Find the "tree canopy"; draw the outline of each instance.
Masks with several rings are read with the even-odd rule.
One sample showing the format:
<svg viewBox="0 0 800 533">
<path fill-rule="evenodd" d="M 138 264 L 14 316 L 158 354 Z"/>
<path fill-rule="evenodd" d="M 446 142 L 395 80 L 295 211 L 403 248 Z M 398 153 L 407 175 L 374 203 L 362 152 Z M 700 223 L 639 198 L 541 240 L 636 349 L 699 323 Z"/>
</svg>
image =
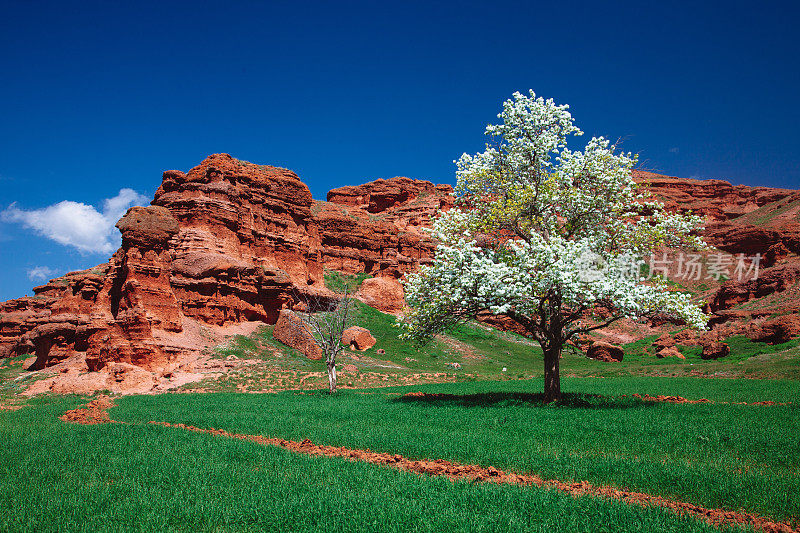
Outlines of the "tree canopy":
<svg viewBox="0 0 800 533">
<path fill-rule="evenodd" d="M 656 313 L 672 315 L 695 328 L 704 328 L 708 319 L 687 293 L 673 291 L 662 278 L 644 276 L 640 270 L 641 261 L 664 247 L 700 249 L 705 246 L 697 232 L 703 221 L 695 215 L 671 213 L 631 176 L 638 157 L 621 151 L 607 139 L 594 136 L 581 151 L 568 148 L 568 137 L 582 135 L 566 106 L 530 94 L 516 93 L 502 105 L 501 122 L 485 128 L 489 141 L 484 152 L 473 155 L 463 154 L 457 163 L 456 207 L 438 215 L 434 222 L 433 235 L 439 242 L 433 264 L 406 278 L 407 300 L 411 309 L 402 322 L 406 339 L 422 340 L 484 310 L 509 316 L 532 334 L 544 350 L 546 400 L 560 399 L 558 359 L 565 344 L 575 337 L 625 317 L 635 319 Z"/>
</svg>

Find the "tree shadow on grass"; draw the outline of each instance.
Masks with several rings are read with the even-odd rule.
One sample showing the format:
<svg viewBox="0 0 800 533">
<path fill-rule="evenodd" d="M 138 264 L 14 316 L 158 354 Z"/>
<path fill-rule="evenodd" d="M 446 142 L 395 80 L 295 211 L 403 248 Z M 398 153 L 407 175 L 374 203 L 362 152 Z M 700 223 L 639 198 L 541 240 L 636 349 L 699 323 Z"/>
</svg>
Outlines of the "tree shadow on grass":
<svg viewBox="0 0 800 533">
<path fill-rule="evenodd" d="M 426 393 L 409 393 L 390 401 L 394 402 L 416 404 L 425 404 L 435 406 L 455 405 L 467 407 L 505 407 L 517 406 L 540 408 L 619 409 L 650 407 L 656 406 L 656 402 L 648 402 L 632 397 L 619 397 L 580 393 L 563 393 L 561 401 L 550 403 L 544 403 L 544 393 L 498 392 L 467 394 Z"/>
</svg>

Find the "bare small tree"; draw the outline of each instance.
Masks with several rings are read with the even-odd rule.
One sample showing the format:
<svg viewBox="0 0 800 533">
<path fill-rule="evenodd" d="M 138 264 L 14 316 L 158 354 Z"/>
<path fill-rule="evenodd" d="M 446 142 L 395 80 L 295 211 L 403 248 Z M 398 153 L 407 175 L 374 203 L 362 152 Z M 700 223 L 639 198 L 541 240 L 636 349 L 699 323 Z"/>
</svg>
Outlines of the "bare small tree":
<svg viewBox="0 0 800 533">
<path fill-rule="evenodd" d="M 337 382 L 336 358 L 343 350 L 342 336 L 352 320 L 353 300 L 350 287 L 346 287 L 338 299 L 331 300 L 325 305 L 321 306 L 307 297 L 299 297 L 305 305 L 305 310 L 296 313 L 300 320 L 292 322 L 307 335 L 313 339 L 323 352 L 327 368 L 330 392 L 335 394 Z"/>
</svg>

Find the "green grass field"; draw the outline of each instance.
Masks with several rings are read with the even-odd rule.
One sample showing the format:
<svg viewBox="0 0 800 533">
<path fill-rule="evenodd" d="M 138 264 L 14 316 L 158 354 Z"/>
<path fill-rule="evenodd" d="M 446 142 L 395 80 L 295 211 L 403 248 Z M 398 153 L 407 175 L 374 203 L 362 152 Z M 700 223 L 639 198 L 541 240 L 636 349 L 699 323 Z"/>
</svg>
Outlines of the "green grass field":
<svg viewBox="0 0 800 533">
<path fill-rule="evenodd" d="M 687 500 L 708 507 L 742 508 L 781 518 L 800 517 L 799 406 L 760 406 L 709 404 L 673 404 L 642 402 L 623 394 L 678 394 L 691 399 L 705 398 L 717 401 L 800 401 L 800 384 L 793 382 L 664 378 L 565 379 L 566 402 L 560 407 L 542 406 L 540 380 L 445 384 L 373 390 L 374 394 L 345 391 L 333 398 L 324 393 L 299 394 L 290 392 L 270 396 L 226 395 L 201 396 L 177 395 L 122 399 L 117 411 L 122 420 L 140 422 L 158 420 L 225 429 L 237 433 L 257 434 L 398 453 L 414 458 L 441 458 L 522 472 L 533 472 L 548 478 L 605 484 Z M 415 390 L 455 393 L 460 399 L 405 399 L 387 393 Z"/>
<path fill-rule="evenodd" d="M 118 397 L 110 415 L 122 424 L 83 426 L 61 422 L 58 415 L 85 402 L 87 398 L 46 396 L 28 400 L 18 395 L 36 375 L 23 372 L 20 360 L 7 360 L 0 368 L 0 405 L 22 407 L 15 411 L 0 410 L 0 531 L 318 531 L 709 531 L 717 529 L 702 521 L 657 508 L 642 508 L 591 496 L 572 497 L 549 489 L 450 481 L 337 458 L 311 457 L 256 443 L 148 424 L 156 421 L 401 454 L 412 459 L 444 459 L 571 482 L 583 481 L 651 494 L 713 508 L 744 511 L 800 525 L 800 347 L 796 341 L 775 347 L 738 337 L 730 338 L 731 356 L 720 361 L 703 361 L 696 347 L 682 348 L 686 360 L 657 359 L 648 352 L 653 337 L 626 345 L 623 363 L 601 363 L 567 351 L 561 361 L 564 401 L 557 405 L 542 405 L 541 349 L 526 338 L 468 323 L 418 349 L 398 339 L 393 318 L 358 303 L 354 323 L 369 328 L 379 343 L 366 352 L 345 352 L 338 363 L 359 369 L 339 376 L 344 389 L 332 396 L 318 388 L 325 387 L 324 362 L 310 360 L 273 339 L 270 325 L 249 336 L 236 336 L 212 352 L 211 357 L 247 361 L 223 374 L 186 386 L 172 394 Z M 707 399 L 714 403 L 675 404 L 644 401 L 633 394 L 681 396 L 690 400 Z M 415 391 L 447 393 L 447 397 L 403 397 Z M 243 385 L 248 391 L 284 390 L 275 394 L 241 394 Z M 741 405 L 772 400 L 786 405 Z"/>
<path fill-rule="evenodd" d="M 710 529 L 704 524 L 657 509 L 643 509 L 586 496 L 575 499 L 546 489 L 451 482 L 338 459 L 301 457 L 287 451 L 226 438 L 149 425 L 152 420 L 226 429 L 231 431 L 399 453 L 412 458 L 441 458 L 571 481 L 584 481 L 656 494 L 709 507 L 745 510 L 787 521 L 800 519 L 800 410 L 800 384 L 790 381 L 632 378 L 565 379 L 566 400 L 562 406 L 542 406 L 539 380 L 443 384 L 359 391 L 258 394 L 174 394 L 118 398 L 111 417 L 127 424 L 80 426 L 59 421 L 58 414 L 83 402 L 80 398 L 44 397 L 15 412 L 0 412 L 0 531 L 188 530 L 241 531 L 275 529 L 409 530 L 422 530 L 689 531 Z M 650 403 L 631 398 L 632 393 L 673 394 L 722 402 L 793 401 L 793 406 Z M 401 393 L 411 391 L 447 392 L 457 397 L 440 399 L 402 398 Z"/>
</svg>

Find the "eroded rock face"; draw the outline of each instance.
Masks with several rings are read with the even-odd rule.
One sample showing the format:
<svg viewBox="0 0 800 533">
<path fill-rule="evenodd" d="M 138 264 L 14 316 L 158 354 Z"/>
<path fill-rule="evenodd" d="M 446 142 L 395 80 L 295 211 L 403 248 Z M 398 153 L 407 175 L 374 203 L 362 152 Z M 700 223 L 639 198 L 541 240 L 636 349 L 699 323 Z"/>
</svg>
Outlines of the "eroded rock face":
<svg viewBox="0 0 800 533">
<path fill-rule="evenodd" d="M 430 227 L 432 215 L 439 209 L 449 209 L 453 204 L 452 187 L 448 185 L 435 185 L 431 182 L 400 177 L 387 180 L 378 180 L 358 186 L 349 186 L 331 190 L 327 196 L 328 202 L 317 202 L 314 207 L 315 218 L 321 239 L 323 260 L 327 268 L 350 273 L 379 273 L 397 278 L 408 272 L 416 271 L 420 265 L 429 264 L 434 254 L 435 244 L 423 229 Z"/>
<path fill-rule="evenodd" d="M 356 295 L 359 300 L 372 307 L 387 313 L 398 313 L 405 307 L 404 290 L 399 281 L 391 277 L 382 277 L 364 279 Z"/>
<path fill-rule="evenodd" d="M 275 339 L 288 346 L 296 349 L 305 355 L 310 359 L 317 360 L 322 359 L 323 353 L 321 349 L 316 343 L 313 337 L 307 330 L 303 324 L 302 319 L 291 310 L 285 309 L 280 312 L 278 320 L 274 327 L 273 334 Z"/>
<path fill-rule="evenodd" d="M 325 267 L 349 273 L 368 272 L 382 277 L 380 308 L 393 311 L 402 307 L 402 289 L 396 279 L 430 261 L 435 245 L 421 231 L 437 208 L 452 205 L 451 187 L 403 178 L 376 181 L 359 187 L 333 190 L 327 202 L 314 201 L 307 186 L 290 170 L 240 161 L 226 154 L 214 154 L 188 172 L 167 171 L 150 207 L 134 207 L 116 224 L 122 235 L 122 246 L 105 265 L 67 275 L 35 289 L 36 296 L 0 303 L 0 355 L 36 354 L 35 368 L 44 368 L 80 353 L 89 369 L 97 371 L 118 363 L 156 371 L 172 368 L 201 348 L 194 332 L 184 330 L 185 321 L 219 327 L 249 321 L 276 323 L 282 310 L 296 306 L 299 296 L 319 300 L 334 297 L 324 286 L 323 274 Z"/>
<path fill-rule="evenodd" d="M 368 329 L 357 326 L 353 326 L 344 330 L 342 337 L 342 343 L 354 350 L 363 351 L 368 349 L 375 345 L 377 341 L 376 340 Z"/>
<path fill-rule="evenodd" d="M 118 223 L 123 246 L 103 265 L 84 271 L 70 273 L 33 290 L 36 295 L 0 303 L 0 355 L 35 354 L 34 368 L 47 367 L 76 356 L 89 368 L 113 376 L 112 364 L 131 365 L 151 371 L 170 371 L 202 347 L 202 327 L 231 327 L 243 322 L 277 322 L 283 311 L 298 306 L 298 295 L 318 301 L 334 297 L 324 286 L 324 269 L 373 274 L 358 293 L 363 302 L 387 312 L 399 312 L 404 304 L 399 277 L 431 262 L 436 245 L 424 231 L 436 210 L 453 206 L 452 187 L 400 177 L 331 190 L 325 202 L 315 201 L 299 177 L 290 170 L 240 161 L 226 154 L 214 154 L 189 171 L 166 171 L 151 206 L 132 208 Z M 758 280 L 724 283 L 708 306 L 725 331 L 738 331 L 730 324 L 770 315 L 770 310 L 731 308 L 767 296 L 781 294 L 781 313 L 797 313 L 800 299 L 784 297 L 800 277 L 800 192 L 782 189 L 736 186 L 717 180 L 685 180 L 639 172 L 636 179 L 646 182 L 670 209 L 695 212 L 711 217 L 707 238 L 729 252 L 763 253 L 766 261 Z M 485 317 L 486 321 L 504 329 L 515 329 L 508 317 Z M 606 348 L 608 360 L 617 360 L 618 351 Z"/>
<path fill-rule="evenodd" d="M 122 234 L 122 246 L 111 259 L 109 270 L 90 316 L 88 346 L 85 359 L 90 370 L 98 370 L 111 362 L 132 364 L 151 370 L 158 370 L 165 367 L 178 356 L 161 343 L 155 341 L 154 330 L 178 333 L 183 329 L 179 304 L 171 285 L 171 272 L 172 254 L 169 241 L 178 233 L 179 226 L 177 220 L 167 209 L 158 206 L 132 207 L 116 225 Z"/>
<path fill-rule="evenodd" d="M 666 208 L 672 211 L 691 212 L 707 217 L 713 221 L 722 221 L 734 219 L 768 204 L 783 200 L 797 194 L 797 190 L 739 185 L 735 186 L 726 181 L 714 179 L 702 180 L 671 177 L 643 171 L 634 171 L 633 175 L 637 182 L 646 186 L 664 203 Z"/>
</svg>

